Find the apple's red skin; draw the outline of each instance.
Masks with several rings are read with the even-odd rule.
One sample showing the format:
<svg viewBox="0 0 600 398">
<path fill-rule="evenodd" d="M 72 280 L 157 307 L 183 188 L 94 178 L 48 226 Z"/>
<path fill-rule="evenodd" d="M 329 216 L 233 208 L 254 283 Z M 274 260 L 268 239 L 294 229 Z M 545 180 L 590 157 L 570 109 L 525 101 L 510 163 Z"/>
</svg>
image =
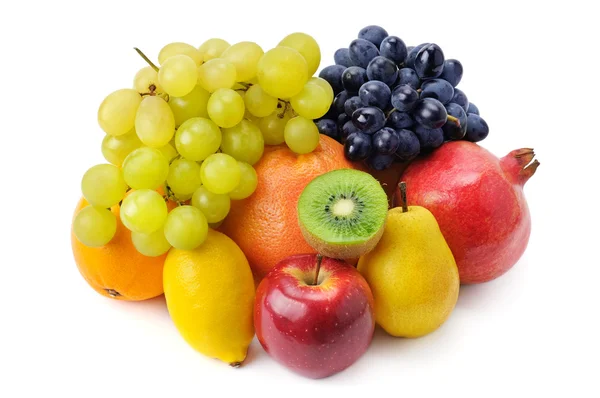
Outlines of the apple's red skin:
<svg viewBox="0 0 600 398">
<path fill-rule="evenodd" d="M 477 144 L 464 141 L 448 142 L 432 153 L 411 163 L 400 177 L 407 185 L 407 201 L 409 205 L 420 205 L 430 210 L 435 217 L 457 263 L 462 284 L 482 283 L 497 278 L 506 272 L 519 260 L 527 246 L 531 230 L 531 219 L 523 191 L 524 184 L 533 174 L 538 165 L 537 161 L 526 167 L 533 160 L 533 150 L 526 148 L 513 151 L 501 160 Z M 399 192 L 396 191 L 394 205 L 398 205 Z"/>
<path fill-rule="evenodd" d="M 319 275 L 325 279 L 319 286 L 310 286 L 305 281 L 310 282 L 314 276 L 317 255 L 313 254 L 302 254 L 286 258 L 273 268 L 261 282 L 257 290 L 255 305 L 254 320 L 257 336 L 264 349 L 276 360 L 290 369 L 307 377 L 314 378 L 323 378 L 341 371 L 355 362 L 367 349 L 372 339 L 375 323 L 373 299 L 372 293 L 367 283 L 357 270 L 346 262 L 323 257 Z"/>
</svg>

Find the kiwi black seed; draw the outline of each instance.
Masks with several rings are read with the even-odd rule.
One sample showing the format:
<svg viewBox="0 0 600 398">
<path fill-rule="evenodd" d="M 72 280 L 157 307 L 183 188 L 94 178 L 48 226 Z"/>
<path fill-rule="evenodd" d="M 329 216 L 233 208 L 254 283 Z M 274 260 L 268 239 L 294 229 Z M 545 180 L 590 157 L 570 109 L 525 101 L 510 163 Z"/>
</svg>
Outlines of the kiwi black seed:
<svg viewBox="0 0 600 398">
<path fill-rule="evenodd" d="M 341 169 L 326 173 L 314 179 L 305 187 L 298 201 L 298 212 L 299 222 L 303 235 L 309 244 L 320 253 L 328 257 L 344 259 L 354 259 L 372 250 L 377 244 L 382 235 L 388 208 L 388 202 L 386 194 L 378 181 L 368 173 L 351 169 Z"/>
</svg>

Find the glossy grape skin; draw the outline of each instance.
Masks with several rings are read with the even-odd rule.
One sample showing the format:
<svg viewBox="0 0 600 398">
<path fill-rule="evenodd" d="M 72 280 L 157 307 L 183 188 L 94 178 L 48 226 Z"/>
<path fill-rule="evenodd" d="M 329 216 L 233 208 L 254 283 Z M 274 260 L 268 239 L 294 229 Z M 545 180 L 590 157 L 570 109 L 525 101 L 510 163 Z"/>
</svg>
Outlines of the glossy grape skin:
<svg viewBox="0 0 600 398">
<path fill-rule="evenodd" d="M 186 55 L 181 54 L 169 57 L 162 63 L 158 73 L 159 84 L 164 88 L 165 92 L 171 96 L 180 97 L 187 95 L 194 89 L 198 81 L 198 67 L 193 59 Z"/>
<path fill-rule="evenodd" d="M 471 102 L 470 101 L 468 106 L 467 113 L 468 114 L 473 114 L 480 115 L 479 110 L 475 104 Z"/>
<path fill-rule="evenodd" d="M 342 91 L 343 91 L 342 76 L 343 72 L 348 68 L 346 66 L 338 65 L 331 65 L 326 67 L 320 71 L 319 76 L 327 81 L 331 86 L 333 90 L 336 95 Z"/>
<path fill-rule="evenodd" d="M 244 41 L 234 44 L 225 49 L 219 58 L 226 60 L 235 66 L 236 72 L 236 80 L 239 82 L 246 82 L 254 78 L 257 74 L 259 61 L 264 54 L 263 49 L 256 43 L 248 41 Z"/>
<path fill-rule="evenodd" d="M 366 107 L 360 108 L 353 113 L 352 117 L 352 121 L 357 128 L 362 132 L 366 134 L 372 134 L 384 127 L 386 120 L 385 115 L 381 109 L 373 106 Z"/>
<path fill-rule="evenodd" d="M 198 69 L 198 75 L 197 84 L 199 85 L 207 91 L 211 93 L 220 88 L 232 88 L 236 82 L 236 68 L 234 64 L 226 60 L 219 58 L 210 60 L 203 64 Z"/>
<path fill-rule="evenodd" d="M 202 163 L 200 171 L 201 180 L 206 189 L 216 194 L 227 194 L 235 189 L 239 183 L 241 178 L 241 171 L 239 167 L 238 161 L 229 155 L 222 153 L 217 153 L 210 156 Z"/>
<path fill-rule="evenodd" d="M 220 127 L 227 128 L 235 126 L 244 118 L 245 108 L 244 99 L 235 91 L 231 89 L 223 89 L 217 89 L 211 96 L 207 104 L 207 111 L 210 119 Z"/>
<path fill-rule="evenodd" d="M 410 114 L 411 113 L 395 111 L 389 115 L 387 119 L 386 126 L 391 127 L 397 130 L 400 129 L 409 129 L 416 123 Z"/>
<path fill-rule="evenodd" d="M 202 55 L 204 62 L 215 58 L 219 58 L 226 49 L 230 47 L 230 44 L 226 41 L 222 39 L 218 38 L 210 38 L 200 45 L 198 49 Z"/>
<path fill-rule="evenodd" d="M 469 102 L 468 98 L 464 92 L 462 90 L 458 89 L 454 89 L 454 94 L 452 99 L 450 102 L 458 104 L 460 106 L 467 112 L 469 108 Z"/>
<path fill-rule="evenodd" d="M 148 93 L 153 89 L 152 91 L 156 93 L 161 93 L 165 91 L 158 82 L 158 72 L 150 66 L 146 66 L 138 71 L 134 77 L 133 88 L 140 93 Z"/>
<path fill-rule="evenodd" d="M 124 161 L 122 167 L 122 172 L 126 183 L 133 189 L 157 189 L 165 182 L 169 171 L 169 163 L 160 150 L 155 148 L 141 147 L 131 152 Z"/>
<path fill-rule="evenodd" d="M 338 115 L 345 113 L 345 104 L 347 100 L 351 97 L 350 93 L 344 90 L 339 93 L 335 96 L 333 104 L 335 108 Z"/>
<path fill-rule="evenodd" d="M 444 66 L 442 74 L 438 77 L 447 81 L 455 88 L 460 82 L 462 78 L 463 74 L 463 66 L 458 60 L 454 59 L 448 59 L 444 61 Z"/>
<path fill-rule="evenodd" d="M 381 171 L 386 169 L 390 167 L 395 160 L 395 156 L 392 154 L 385 154 L 373 152 L 371 156 L 366 160 L 367 165 L 374 170 Z"/>
<path fill-rule="evenodd" d="M 330 98 L 330 94 L 322 87 L 316 84 L 311 84 L 307 83 L 300 93 L 290 99 L 290 102 L 294 111 L 299 115 L 308 119 L 317 119 L 323 117 L 328 111 L 333 98 Z M 326 81 L 325 84 L 329 84 Z"/>
<path fill-rule="evenodd" d="M 244 101 L 246 109 L 253 115 L 260 118 L 268 116 L 276 110 L 278 102 L 277 98 L 275 98 L 266 93 L 258 84 L 253 84 L 246 92 L 244 96 Z"/>
<path fill-rule="evenodd" d="M 471 113 L 467 115 L 467 129 L 466 134 L 464 138 L 471 142 L 477 142 L 481 141 L 487 137 L 489 133 L 489 128 L 486 121 L 477 114 Z"/>
<path fill-rule="evenodd" d="M 323 89 L 326 93 L 328 98 L 328 102 L 331 104 L 335 96 L 335 95 L 331 86 L 327 81 L 319 77 L 315 76 L 313 76 L 308 80 L 307 84 L 313 84 L 318 86 Z"/>
<path fill-rule="evenodd" d="M 104 132 L 112 136 L 118 136 L 123 135 L 131 131 L 134 127 L 137 112 L 142 101 L 140 94 L 135 89 L 121 89 L 111 93 L 104 99 L 99 107 L 97 116 L 98 122 Z"/>
<path fill-rule="evenodd" d="M 357 161 L 366 159 L 370 155 L 372 151 L 372 143 L 371 136 L 360 132 L 358 132 L 349 135 L 346 140 L 344 146 L 344 151 L 346 158 L 352 161 Z"/>
<path fill-rule="evenodd" d="M 396 81 L 398 76 L 398 69 L 395 63 L 387 58 L 382 56 L 377 56 L 370 61 L 367 67 L 366 73 L 369 80 L 375 80 L 380 81 L 388 85 L 388 86 L 392 86 Z"/>
<path fill-rule="evenodd" d="M 444 141 L 444 134 L 442 128 L 429 129 L 425 127 L 420 125 L 415 128 L 414 131 L 415 134 L 418 138 L 422 149 L 426 148 L 431 149 L 436 148 L 442 145 Z"/>
<path fill-rule="evenodd" d="M 361 131 L 351 122 L 353 121 L 347 121 L 339 128 L 340 134 L 340 140 L 343 144 L 346 141 L 347 137 L 354 133 L 357 133 Z"/>
<path fill-rule="evenodd" d="M 419 154 L 420 152 L 420 143 L 418 138 L 414 132 L 405 128 L 400 130 L 396 130 L 399 138 L 399 145 L 397 149 L 395 154 L 400 160 L 405 161 Z"/>
<path fill-rule="evenodd" d="M 417 123 L 427 128 L 432 129 L 440 128 L 445 124 L 447 117 L 447 113 L 443 104 L 437 100 L 432 98 L 425 98 L 417 101 L 414 106 L 411 113 Z"/>
<path fill-rule="evenodd" d="M 264 150 L 264 139 L 260 128 L 255 124 L 247 120 L 242 120 L 240 123 L 230 128 L 226 128 L 222 129 L 222 139 L 220 147 L 222 152 L 231 156 L 237 160 L 245 162 L 253 165 L 262 157 Z"/>
<path fill-rule="evenodd" d="M 355 110 L 364 106 L 359 96 L 353 96 L 347 100 L 344 106 L 345 112 L 347 115 L 351 116 Z"/>
<path fill-rule="evenodd" d="M 421 84 L 420 80 L 418 76 L 414 70 L 410 68 L 403 68 L 399 70 L 398 74 L 397 85 L 407 85 L 411 86 L 415 90 L 419 88 Z"/>
<path fill-rule="evenodd" d="M 292 151 L 298 154 L 304 154 L 312 152 L 319 144 L 319 132 L 316 126 L 312 120 L 298 116 L 289 120 L 284 129 L 284 134 L 285 142 Z"/>
<path fill-rule="evenodd" d="M 112 164 L 117 166 L 121 166 L 126 156 L 134 150 L 142 146 L 142 144 L 134 129 L 128 133 L 123 135 L 117 136 L 106 135 L 102 142 L 101 148 L 104 158 Z"/>
<path fill-rule="evenodd" d="M 191 195 L 202 183 L 200 175 L 200 165 L 196 162 L 184 158 L 180 158 L 171 162 L 169 169 L 169 173 L 167 177 L 167 183 L 171 190 L 177 195 Z"/>
<path fill-rule="evenodd" d="M 329 119 L 321 119 L 316 122 L 316 124 L 320 134 L 326 135 L 336 140 L 340 139 L 339 138 L 339 132 L 337 122 L 333 120 Z"/>
<path fill-rule="evenodd" d="M 414 69 L 414 65 L 418 52 L 425 46 L 429 44 L 430 43 L 423 43 L 413 47 L 408 51 L 407 57 L 404 63 L 404 67 Z"/>
<path fill-rule="evenodd" d="M 281 41 L 278 45 L 292 48 L 299 52 L 304 58 L 307 64 L 308 70 L 308 76 L 311 77 L 315 73 L 319 66 L 321 61 L 321 53 L 320 48 L 316 40 L 311 36 L 305 33 L 300 32 L 296 32 L 290 34 L 283 39 Z"/>
<path fill-rule="evenodd" d="M 218 126 L 210 119 L 198 117 L 187 119 L 177 130 L 175 136 L 175 146 L 182 157 L 194 161 L 201 161 L 217 151 L 221 145 L 222 139 L 222 133 Z"/>
<path fill-rule="evenodd" d="M 357 66 L 351 66 L 344 71 L 342 75 L 342 83 L 345 90 L 350 94 L 356 94 L 362 85 L 369 80 L 365 69 Z"/>
<path fill-rule="evenodd" d="M 209 223 L 216 223 L 223 220 L 229 212 L 230 208 L 230 196 L 223 194 L 215 194 L 206 189 L 205 187 L 201 186 L 194 193 L 191 200 L 191 205 L 202 211 L 204 215 Z"/>
<path fill-rule="evenodd" d="M 397 132 L 393 129 L 389 127 L 385 127 L 375 133 L 372 140 L 374 150 L 382 154 L 390 155 L 394 153 L 398 149 L 399 143 L 399 137 Z"/>
<path fill-rule="evenodd" d="M 296 49 L 281 46 L 273 48 L 265 53 L 258 62 L 257 76 L 258 82 L 264 91 L 273 97 L 280 98 L 289 98 L 298 94 L 302 89 L 311 76 L 308 75 L 308 66 L 304 57 Z"/>
<path fill-rule="evenodd" d="M 134 232 L 149 234 L 156 231 L 163 226 L 168 214 L 167 206 L 164 199 L 158 192 L 148 189 L 142 189 L 131 192 L 123 201 L 120 208 L 120 218 L 125 227 Z"/>
<path fill-rule="evenodd" d="M 347 122 L 351 122 L 351 115 L 348 115 L 344 112 L 337 117 L 337 122 L 338 128 L 340 128 L 346 124 Z"/>
<path fill-rule="evenodd" d="M 364 106 L 373 106 L 377 107 L 381 109 L 386 109 L 390 103 L 391 95 L 391 90 L 388 85 L 382 82 L 378 81 L 370 81 L 362 85 L 359 91 L 359 96 Z"/>
<path fill-rule="evenodd" d="M 244 162 L 238 162 L 240 170 L 240 182 L 233 191 L 228 194 L 231 200 L 239 200 L 244 199 L 252 195 L 256 189 L 258 184 L 258 177 L 256 172 L 254 168 L 250 165 Z"/>
<path fill-rule="evenodd" d="M 431 79 L 423 82 L 421 86 L 420 98 L 433 98 L 438 100 L 443 104 L 448 104 L 453 98 L 454 94 L 454 90 L 451 84 L 445 80 L 441 79 Z"/>
<path fill-rule="evenodd" d="M 374 44 L 375 46 L 379 47 L 383 39 L 387 37 L 388 35 L 387 31 L 383 28 L 379 26 L 375 25 L 370 25 L 363 28 L 359 31 L 358 38 L 361 39 L 367 40 Z"/>
<path fill-rule="evenodd" d="M 163 228 L 159 228 L 158 230 L 149 234 L 145 234 L 134 232 L 131 233 L 131 239 L 133 244 L 138 252 L 146 256 L 151 257 L 159 256 L 167 252 L 171 247 L 170 243 L 166 239 Z"/>
<path fill-rule="evenodd" d="M 290 118 L 287 113 L 281 117 L 280 116 L 282 111 L 278 109 L 276 111 L 269 115 L 261 119 L 258 124 L 260 129 L 263 136 L 264 143 L 267 145 L 278 145 L 284 142 L 284 129 L 287 122 Z"/>
<path fill-rule="evenodd" d="M 73 221 L 73 231 L 76 237 L 80 242 L 89 247 L 100 247 L 105 245 L 110 242 L 116 233 L 117 225 L 116 216 L 108 209 L 99 207 L 87 206 L 78 212 Z"/>
<path fill-rule="evenodd" d="M 164 233 L 167 240 L 174 248 L 181 250 L 193 250 L 204 242 L 208 233 L 208 224 L 205 216 L 198 208 L 188 205 L 175 208 L 171 211 L 166 219 L 164 227 Z"/>
<path fill-rule="evenodd" d="M 84 197 L 90 205 L 105 208 L 109 208 L 118 203 L 123 199 L 128 188 L 120 168 L 111 164 L 98 164 L 88 169 L 84 174 L 81 181 L 81 190 Z"/>
<path fill-rule="evenodd" d="M 347 67 L 353 66 L 354 65 L 350 58 L 349 53 L 349 49 L 347 48 L 341 48 L 337 50 L 336 50 L 334 54 L 334 61 L 336 65 L 341 65 Z"/>
<path fill-rule="evenodd" d="M 443 52 L 439 46 L 435 44 L 428 44 L 419 50 L 414 62 L 414 68 L 418 76 L 422 79 L 427 79 L 439 77 L 442 74 L 445 60 Z"/>
<path fill-rule="evenodd" d="M 201 117 L 208 118 L 207 104 L 210 97 L 210 93 L 197 84 L 196 86 L 188 95 L 181 97 L 170 97 L 168 104 L 173 114 L 176 126 L 179 126 L 187 120 L 194 117 Z"/>
<path fill-rule="evenodd" d="M 349 50 L 349 55 L 351 60 L 354 64 L 363 68 L 367 68 L 370 61 L 374 58 L 379 55 L 379 51 L 377 47 L 372 42 L 362 39 L 355 39 L 350 43 Z"/>
<path fill-rule="evenodd" d="M 395 88 L 392 93 L 391 98 L 391 105 L 399 111 L 403 112 L 407 112 L 411 110 L 416 102 L 419 98 L 419 94 L 413 88 L 408 85 L 402 85 Z"/>
<path fill-rule="evenodd" d="M 467 115 L 464 110 L 461 106 L 455 103 L 451 103 L 446 106 L 447 114 L 455 117 L 459 120 L 460 126 L 455 123 L 454 121 L 450 120 L 447 121 L 442 128 L 444 135 L 445 140 L 458 140 L 463 138 L 467 130 Z"/>
<path fill-rule="evenodd" d="M 185 55 L 191 58 L 195 62 L 196 66 L 200 66 L 203 62 L 203 58 L 202 54 L 198 49 L 191 45 L 186 43 L 178 42 L 174 42 L 166 45 L 161 49 L 158 55 L 158 60 L 160 65 L 163 65 L 166 60 L 171 57 L 177 55 Z"/>
<path fill-rule="evenodd" d="M 388 36 L 381 42 L 380 47 L 380 55 L 385 57 L 389 59 L 398 65 L 402 64 L 405 60 L 408 54 L 407 48 L 404 42 L 399 37 L 395 36 Z"/>
<path fill-rule="evenodd" d="M 155 148 L 159 148 L 167 144 L 173 138 L 175 131 L 175 119 L 171 109 L 165 100 L 157 96 L 146 96 L 142 101 L 136 115 L 135 124 L 135 130 L 139 138 L 144 145 Z"/>
</svg>

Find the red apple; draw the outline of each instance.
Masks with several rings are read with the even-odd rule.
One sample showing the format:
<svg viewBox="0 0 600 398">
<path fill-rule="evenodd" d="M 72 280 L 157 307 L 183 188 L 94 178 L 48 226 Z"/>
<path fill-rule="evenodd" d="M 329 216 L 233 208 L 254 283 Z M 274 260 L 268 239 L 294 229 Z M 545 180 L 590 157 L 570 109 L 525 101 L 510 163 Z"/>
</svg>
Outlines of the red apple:
<svg viewBox="0 0 600 398">
<path fill-rule="evenodd" d="M 372 293 L 366 281 L 356 269 L 344 261 L 324 257 L 314 254 L 302 254 L 289 257 L 277 264 L 261 282 L 257 290 L 255 305 L 254 320 L 257 336 L 265 351 L 283 365 L 296 372 L 311 378 L 323 378 L 341 371 L 351 365 L 367 350 L 373 335 L 375 323 Z"/>
</svg>

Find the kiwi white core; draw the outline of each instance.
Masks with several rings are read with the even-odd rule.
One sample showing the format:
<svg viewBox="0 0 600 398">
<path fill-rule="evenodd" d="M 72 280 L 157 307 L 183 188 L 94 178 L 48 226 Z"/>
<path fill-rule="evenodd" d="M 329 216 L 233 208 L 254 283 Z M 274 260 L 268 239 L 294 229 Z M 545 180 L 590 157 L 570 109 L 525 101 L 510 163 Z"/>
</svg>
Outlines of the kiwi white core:
<svg viewBox="0 0 600 398">
<path fill-rule="evenodd" d="M 349 199 L 340 199 L 334 204 L 332 209 L 332 213 L 337 216 L 348 216 L 352 214 L 355 208 L 355 204 L 353 200 Z"/>
</svg>

